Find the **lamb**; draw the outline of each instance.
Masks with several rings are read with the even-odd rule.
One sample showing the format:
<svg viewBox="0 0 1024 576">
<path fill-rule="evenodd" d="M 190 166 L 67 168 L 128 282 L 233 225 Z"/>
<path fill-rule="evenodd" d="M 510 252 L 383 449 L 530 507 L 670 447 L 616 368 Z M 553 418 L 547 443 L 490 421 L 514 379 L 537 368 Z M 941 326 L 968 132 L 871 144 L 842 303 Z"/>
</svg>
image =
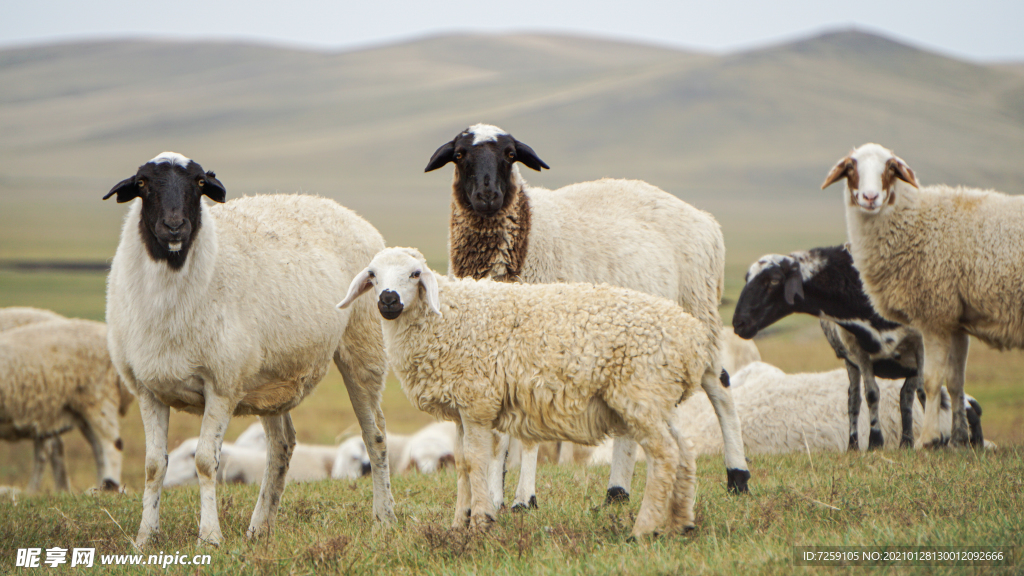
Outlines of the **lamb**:
<svg viewBox="0 0 1024 576">
<path fill-rule="evenodd" d="M 454 525 L 483 526 L 494 520 L 494 509 L 486 477 L 492 444 L 492 429 L 532 442 L 557 439 L 593 445 L 609 434 L 628 435 L 644 447 L 649 457 L 647 488 L 631 536 L 692 528 L 696 480 L 693 456 L 678 429 L 670 423 L 671 407 L 692 394 L 706 371 L 719 362 L 705 325 L 666 299 L 618 287 L 586 284 L 513 284 L 482 280 L 448 280 L 431 272 L 418 250 L 391 247 L 376 255 L 368 267 L 357 275 L 338 308 L 345 309 L 372 288 L 381 314 L 388 360 L 412 404 L 436 417 L 457 423 L 455 452 L 458 486 Z"/>
<path fill-rule="evenodd" d="M 120 437 L 118 416 L 125 414 L 133 398 L 118 378 L 107 351 L 107 329 L 103 323 L 55 316 L 59 319 L 25 324 L 0 332 L 0 438 L 7 440 L 34 439 L 34 466 L 28 489 L 32 492 L 38 491 L 46 461 L 52 464 L 56 489 L 68 491 L 69 485 L 63 459 L 63 446 L 58 437 L 73 427 L 78 427 L 92 447 L 97 467 L 97 485 L 104 490 L 118 490 L 120 486 L 122 441 Z M 17 314 L 25 321 L 24 310 L 13 313 L 5 310 L 0 315 L 5 326 L 15 325 L 12 317 Z M 35 314 L 36 319 L 46 319 L 50 314 Z"/>
<path fill-rule="evenodd" d="M 386 368 L 379 325 L 368 302 L 341 314 L 330 313 L 335 297 L 384 245 L 382 237 L 368 222 L 329 199 L 300 195 L 268 195 L 226 201 L 224 185 L 195 161 L 167 151 L 140 166 L 136 174 L 116 184 L 105 198 L 116 195 L 118 203 L 132 201 L 108 278 L 106 310 L 111 358 L 125 383 L 138 396 L 146 437 L 146 482 L 137 545 L 141 547 L 159 530 L 159 498 L 166 470 L 168 407 L 204 415 L 195 458 L 201 493 L 199 541 L 218 546 L 223 538 L 217 514 L 215 485 L 224 433 L 232 415 L 259 415 L 267 436 L 266 471 L 246 537 L 254 538 L 271 532 L 296 438 L 289 413 L 325 375 L 332 357 L 342 375 L 371 455 L 374 485 L 373 514 L 379 523 L 395 521 L 385 446 L 385 422 L 380 406 Z M 200 198 L 204 194 L 219 205 L 208 207 Z"/>
<path fill-rule="evenodd" d="M 848 408 L 849 420 L 849 450 L 857 450 L 859 445 L 860 384 L 862 377 L 871 416 L 869 448 L 883 447 L 884 437 L 879 422 L 879 396 L 875 376 L 906 379 L 900 397 L 902 424 L 900 447 L 909 447 L 913 445 L 912 408 L 915 393 L 919 389 L 923 363 L 923 348 L 920 334 L 909 327 L 883 319 L 872 307 L 846 246 L 832 246 L 791 253 L 787 256 L 772 254 L 764 255 L 751 265 L 733 317 L 733 325 L 738 335 L 751 339 L 759 331 L 796 311 L 819 317 L 824 334 L 838 357 L 844 360 L 849 378 Z"/>
<path fill-rule="evenodd" d="M 837 163 L 825 178 L 822 188 L 845 179 L 845 209 L 851 253 L 873 307 L 886 319 L 911 326 L 922 334 L 924 352 L 923 387 L 927 397 L 924 426 L 914 446 L 937 446 L 947 442 L 939 428 L 939 393 L 944 383 L 948 388 L 953 408 L 951 442 L 956 447 L 970 442 L 963 397 L 969 334 L 998 349 L 1024 347 L 1024 259 L 1024 198 L 986 190 L 933 186 L 919 189 L 914 171 L 900 158 L 879 144 L 865 144 Z"/>
<path fill-rule="evenodd" d="M 847 438 L 847 418 L 841 407 L 847 384 L 847 374 L 843 368 L 819 373 L 786 374 L 776 367 L 762 362 L 754 362 L 731 376 L 733 395 L 744 424 L 744 442 L 749 454 L 769 454 L 810 451 L 841 451 L 849 449 Z M 711 405 L 704 396 L 696 395 L 676 408 L 676 423 L 693 442 L 698 454 L 712 454 L 722 451 L 722 440 Z M 896 380 L 878 379 L 881 398 L 880 425 L 884 433 L 895 434 L 902 428 L 902 414 L 895 409 L 901 386 Z M 610 464 L 612 447 L 606 442 L 593 451 L 588 461 L 589 466 Z M 940 408 L 943 428 L 948 434 L 951 426 L 951 414 L 948 395 L 943 391 Z M 918 402 L 912 405 L 913 426 L 919 429 L 923 419 L 923 410 Z M 862 433 L 856 451 L 869 449 L 866 434 Z M 972 397 L 968 399 L 973 406 L 968 411 L 980 413 L 980 408 Z M 867 427 L 867 421 L 859 420 L 863 433 Z M 985 440 L 985 446 L 991 448 L 995 446 Z M 895 444 L 888 444 L 886 449 L 895 449 Z M 976 424 L 980 435 L 980 418 Z"/>
<path fill-rule="evenodd" d="M 353 437 L 342 442 L 335 450 L 335 456 L 334 463 L 330 472 L 330 477 L 337 479 L 355 479 L 370 472 L 369 460 L 365 444 L 360 437 Z M 389 468 L 393 474 L 403 472 L 400 466 L 401 456 L 408 443 L 410 436 L 398 434 L 388 434 L 386 440 L 389 447 L 388 457 L 389 461 Z"/>
<path fill-rule="evenodd" d="M 720 380 L 721 321 L 718 309 L 724 285 L 725 246 L 720 227 L 712 216 L 643 181 L 605 179 L 571 185 L 554 191 L 528 186 L 520 174 L 517 162 L 538 171 L 549 166 L 527 145 L 496 126 L 476 124 L 436 150 L 424 171 L 436 170 L 450 162 L 455 163 L 449 232 L 449 274 L 455 277 L 533 283 L 572 282 L 606 283 L 642 291 L 671 300 L 702 322 L 711 336 L 707 344 L 715 361 L 700 382 L 715 406 L 726 440 L 727 490 L 746 493 L 749 473 L 743 451 L 741 428 L 725 380 Z M 608 483 L 608 501 L 627 500 L 633 469 L 633 444 L 624 439 L 616 442 L 616 459 Z M 530 506 L 525 498 L 535 499 L 534 485 L 523 486 L 534 474 L 522 474 L 514 508 Z M 494 473 L 499 485 L 492 486 L 498 506 L 501 502 L 500 473 Z M 536 469 L 535 446 L 527 457 L 528 468 Z"/>
<path fill-rule="evenodd" d="M 266 458 L 266 447 L 224 442 L 221 448 L 221 459 L 216 478 L 217 482 L 244 483 L 262 483 Z M 286 476 L 286 482 L 303 482 L 320 480 L 328 478 L 338 452 L 337 447 L 312 445 L 296 443 Z M 195 463 L 195 456 L 199 441 L 198 436 L 185 440 L 168 454 L 167 470 L 163 483 L 164 488 L 196 484 L 199 480 Z M 367 475 L 371 471 L 368 457 L 366 461 Z"/>
</svg>

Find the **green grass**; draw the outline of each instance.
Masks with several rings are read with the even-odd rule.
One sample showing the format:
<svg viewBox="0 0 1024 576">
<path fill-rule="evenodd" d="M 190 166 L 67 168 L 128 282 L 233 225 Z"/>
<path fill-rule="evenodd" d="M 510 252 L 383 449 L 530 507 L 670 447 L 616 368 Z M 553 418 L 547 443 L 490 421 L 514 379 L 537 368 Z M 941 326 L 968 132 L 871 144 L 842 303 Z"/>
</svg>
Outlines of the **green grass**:
<svg viewBox="0 0 1024 576">
<path fill-rule="evenodd" d="M 329 481 L 288 485 L 273 536 L 254 544 L 243 537 L 259 489 L 251 484 L 218 486 L 220 518 L 226 541 L 220 549 L 197 548 L 198 489 L 194 487 L 166 491 L 162 503 L 162 536 L 146 553 L 212 554 L 212 563 L 203 573 L 310 574 L 336 571 L 353 574 L 538 574 L 658 574 L 691 572 L 792 574 L 792 546 L 1007 546 L 1016 548 L 1017 567 L 980 569 L 979 573 L 1009 573 L 1021 570 L 1024 452 L 1018 448 L 988 454 L 968 451 L 798 454 L 756 457 L 752 463 L 752 492 L 746 496 L 727 495 L 719 457 L 701 457 L 698 463 L 697 530 L 685 536 L 677 535 L 627 542 L 643 489 L 644 465 L 638 466 L 630 504 L 605 507 L 602 502 L 608 468 L 542 466 L 537 480 L 541 509 L 522 514 L 502 513 L 488 531 L 449 528 L 455 489 L 454 471 L 394 477 L 393 486 L 399 520 L 393 529 L 381 529 L 371 521 L 371 488 L 368 479 L 352 482 Z M 0 571 L 12 565 L 18 547 L 96 547 L 98 554 L 132 552 L 127 536 L 134 536 L 142 511 L 138 492 L 115 495 L 54 495 L 0 502 Z M 963 568 L 930 567 L 927 573 L 962 574 Z M 810 566 L 799 573 L 827 573 L 830 569 Z M 139 568 L 119 568 L 105 573 L 137 573 Z M 861 567 L 857 573 L 887 571 Z"/>
</svg>

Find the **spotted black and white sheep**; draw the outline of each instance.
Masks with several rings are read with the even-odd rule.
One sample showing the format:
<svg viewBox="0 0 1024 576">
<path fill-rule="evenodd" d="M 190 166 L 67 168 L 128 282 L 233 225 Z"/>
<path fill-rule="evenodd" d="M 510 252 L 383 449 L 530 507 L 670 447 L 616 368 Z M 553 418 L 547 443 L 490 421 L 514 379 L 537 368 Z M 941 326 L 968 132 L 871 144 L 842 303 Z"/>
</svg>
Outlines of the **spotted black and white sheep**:
<svg viewBox="0 0 1024 576">
<path fill-rule="evenodd" d="M 391 247 L 379 253 L 355 279 L 338 308 L 344 309 L 371 290 L 381 314 L 388 361 L 413 405 L 435 416 L 458 424 L 455 458 L 459 484 L 453 524 L 487 525 L 495 514 L 487 478 L 495 430 L 529 441 L 562 440 L 594 445 L 608 435 L 628 435 L 645 449 L 649 459 L 646 489 L 632 535 L 688 529 L 693 525 L 693 499 L 696 487 L 694 456 L 676 426 L 671 424 L 672 408 L 692 394 L 709 367 L 716 364 L 705 325 L 666 299 L 606 284 L 562 283 L 537 285 L 439 277 L 428 268 L 418 250 Z"/>
<path fill-rule="evenodd" d="M 673 301 L 704 324 L 711 337 L 707 344 L 715 360 L 702 379 L 702 386 L 714 404 L 726 439 L 725 460 L 729 490 L 746 492 L 749 473 L 743 452 L 740 422 L 721 374 L 720 352 L 722 327 L 718 309 L 724 284 L 725 245 L 720 228 L 714 217 L 643 181 L 606 179 L 574 184 L 553 191 L 527 185 L 519 170 L 518 163 L 535 170 L 549 167 L 530 147 L 498 127 L 477 123 L 437 149 L 424 169 L 428 172 L 454 162 L 449 240 L 449 274 L 454 277 L 535 283 L 572 282 L 606 283 L 642 291 Z M 626 439 L 615 442 L 616 454 L 608 485 L 608 501 L 627 499 L 633 468 L 633 445 Z M 525 507 L 535 493 L 534 486 L 521 486 L 534 475 L 522 474 L 515 505 Z M 523 464 L 536 469 L 535 449 L 530 451 L 533 461 Z M 498 505 L 501 501 L 500 484 L 494 488 Z"/>
<path fill-rule="evenodd" d="M 844 202 L 851 253 L 873 307 L 885 318 L 911 326 L 922 334 L 924 353 L 923 386 L 927 397 L 925 423 L 915 446 L 939 445 L 945 442 L 938 426 L 938 400 L 941 387 L 947 385 L 953 406 L 952 445 L 967 445 L 970 439 L 963 399 L 969 335 L 1000 349 L 1024 347 L 1024 246 L 1024 197 L 1007 195 L 995 191 L 937 186 L 918 188 L 916 176 L 907 163 L 879 144 L 864 144 L 839 161 L 828 173 L 822 188 L 841 180 L 845 181 Z"/>
<path fill-rule="evenodd" d="M 882 318 L 874 309 L 865 293 L 851 256 L 845 246 L 831 246 L 795 252 L 788 255 L 768 254 L 755 261 L 749 269 L 733 317 L 733 328 L 740 337 L 751 338 L 761 330 L 792 313 L 806 313 L 820 318 L 823 331 L 838 357 L 845 361 L 849 377 L 848 413 L 849 417 L 849 448 L 856 451 L 858 445 L 858 424 L 861 401 L 860 385 L 862 379 L 871 416 L 869 447 L 876 448 L 884 445 L 884 436 L 879 425 L 879 394 L 875 377 L 906 379 L 900 397 L 902 420 L 901 446 L 908 447 L 913 445 L 912 404 L 920 383 L 923 356 L 921 335 L 911 328 Z"/>
<path fill-rule="evenodd" d="M 267 436 L 266 472 L 247 534 L 250 538 L 271 532 L 296 438 L 289 413 L 324 377 L 332 360 L 341 372 L 373 461 L 374 492 L 373 513 L 378 522 L 394 521 L 385 443 L 385 425 L 380 403 L 386 368 L 379 323 L 371 303 L 362 303 L 339 315 L 332 309 L 338 295 L 384 244 L 381 234 L 356 214 L 328 199 L 302 195 L 271 195 L 239 198 L 228 203 L 222 182 L 194 161 L 175 153 L 163 153 L 138 168 L 137 173 L 115 185 L 106 197 L 131 203 L 108 279 L 107 310 L 110 354 L 121 376 L 138 397 L 146 436 L 146 483 L 137 544 L 142 547 L 159 528 L 159 497 L 166 469 L 168 408 L 204 415 L 195 458 L 201 493 L 199 541 L 218 545 L 223 537 L 217 515 L 215 484 L 224 432 L 232 415 L 259 414 Z M 219 204 L 206 206 L 202 194 Z"/>
</svg>

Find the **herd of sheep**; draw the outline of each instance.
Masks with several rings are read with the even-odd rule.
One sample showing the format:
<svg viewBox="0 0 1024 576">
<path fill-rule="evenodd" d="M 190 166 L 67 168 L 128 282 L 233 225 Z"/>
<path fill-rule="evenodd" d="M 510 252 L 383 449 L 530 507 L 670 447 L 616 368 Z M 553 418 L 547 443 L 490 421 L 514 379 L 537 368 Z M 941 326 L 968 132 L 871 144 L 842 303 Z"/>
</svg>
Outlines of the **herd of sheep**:
<svg viewBox="0 0 1024 576">
<path fill-rule="evenodd" d="M 373 225 L 332 200 L 304 195 L 268 195 L 231 200 L 215 174 L 182 155 L 165 151 L 106 194 L 130 204 L 108 278 L 106 325 L 27 308 L 0 309 L 0 439 L 35 441 L 30 491 L 37 490 L 47 464 L 58 489 L 68 489 L 60 435 L 77 426 L 94 449 L 99 488 L 120 489 L 122 446 L 118 419 L 136 398 L 142 415 L 146 446 L 143 515 L 135 544 L 141 547 L 158 532 L 161 489 L 198 483 L 200 495 L 199 542 L 221 543 L 216 494 L 218 481 L 261 484 L 247 537 L 270 533 L 286 482 L 371 476 L 374 519 L 386 525 L 396 520 L 390 476 L 412 470 L 427 474 L 454 463 L 457 479 L 453 525 L 487 526 L 504 504 L 506 463 L 521 468 L 512 508 L 537 507 L 536 473 L 539 442 L 560 440 L 563 462 L 574 448 L 592 465 L 610 465 L 607 502 L 627 500 L 636 461 L 646 459 L 647 483 L 631 536 L 689 531 L 694 525 L 695 455 L 722 452 L 728 491 L 748 491 L 747 454 L 943 445 L 985 447 L 978 403 L 963 391 L 968 334 L 998 348 L 1024 348 L 1024 199 L 970 188 L 920 187 L 909 165 L 878 144 L 863 145 L 834 165 L 822 187 L 843 181 L 849 244 L 761 258 L 751 265 L 729 330 L 718 315 L 724 284 L 725 244 L 714 217 L 645 182 L 605 179 L 549 190 L 528 186 L 518 167 L 549 168 L 531 148 L 497 127 L 477 124 L 436 149 L 425 171 L 454 163 L 447 277 L 431 270 L 416 249 L 388 247 Z M 762 361 L 750 337 L 792 312 L 815 315 L 846 370 L 790 375 Z M 343 378 L 362 433 L 332 447 L 298 444 L 289 413 L 322 379 L 333 361 Z M 387 434 L 381 399 L 387 369 L 394 371 L 411 403 L 440 421 L 410 436 Z M 168 451 L 167 437 L 170 407 L 203 416 L 199 435 Z M 232 415 L 256 415 L 261 419 L 231 443 L 223 438 Z M 862 381 L 870 419 L 859 419 Z"/>
</svg>

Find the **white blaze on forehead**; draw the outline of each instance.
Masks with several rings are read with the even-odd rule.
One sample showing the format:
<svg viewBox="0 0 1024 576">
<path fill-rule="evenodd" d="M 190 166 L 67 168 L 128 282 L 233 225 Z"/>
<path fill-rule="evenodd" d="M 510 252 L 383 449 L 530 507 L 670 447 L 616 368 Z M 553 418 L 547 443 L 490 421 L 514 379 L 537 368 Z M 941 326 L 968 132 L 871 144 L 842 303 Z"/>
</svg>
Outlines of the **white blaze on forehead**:
<svg viewBox="0 0 1024 576">
<path fill-rule="evenodd" d="M 782 262 L 790 257 L 778 254 L 769 254 L 764 256 L 763 256 L 750 266 L 746 278 L 747 283 L 754 278 L 764 270 L 773 266 L 780 266 Z"/>
<path fill-rule="evenodd" d="M 882 188 L 882 176 L 889 160 L 896 157 L 892 151 L 878 144 L 868 143 L 859 147 L 849 156 L 857 162 L 858 179 L 860 191 L 880 192 Z"/>
<path fill-rule="evenodd" d="M 186 169 L 191 161 L 192 160 L 178 153 L 172 152 L 164 152 L 149 161 L 149 163 L 157 164 L 162 163 L 168 163 L 179 166 Z"/>
<path fill-rule="evenodd" d="M 482 142 L 489 141 L 497 141 L 497 137 L 503 135 L 508 135 L 508 133 L 496 126 L 484 124 L 477 124 L 467 129 L 465 133 L 474 135 L 473 146 L 477 145 Z"/>
<path fill-rule="evenodd" d="M 825 261 L 820 254 L 811 255 L 809 251 L 792 252 L 790 256 L 798 262 L 800 267 L 802 279 L 807 281 L 818 273 L 824 265 Z"/>
</svg>

